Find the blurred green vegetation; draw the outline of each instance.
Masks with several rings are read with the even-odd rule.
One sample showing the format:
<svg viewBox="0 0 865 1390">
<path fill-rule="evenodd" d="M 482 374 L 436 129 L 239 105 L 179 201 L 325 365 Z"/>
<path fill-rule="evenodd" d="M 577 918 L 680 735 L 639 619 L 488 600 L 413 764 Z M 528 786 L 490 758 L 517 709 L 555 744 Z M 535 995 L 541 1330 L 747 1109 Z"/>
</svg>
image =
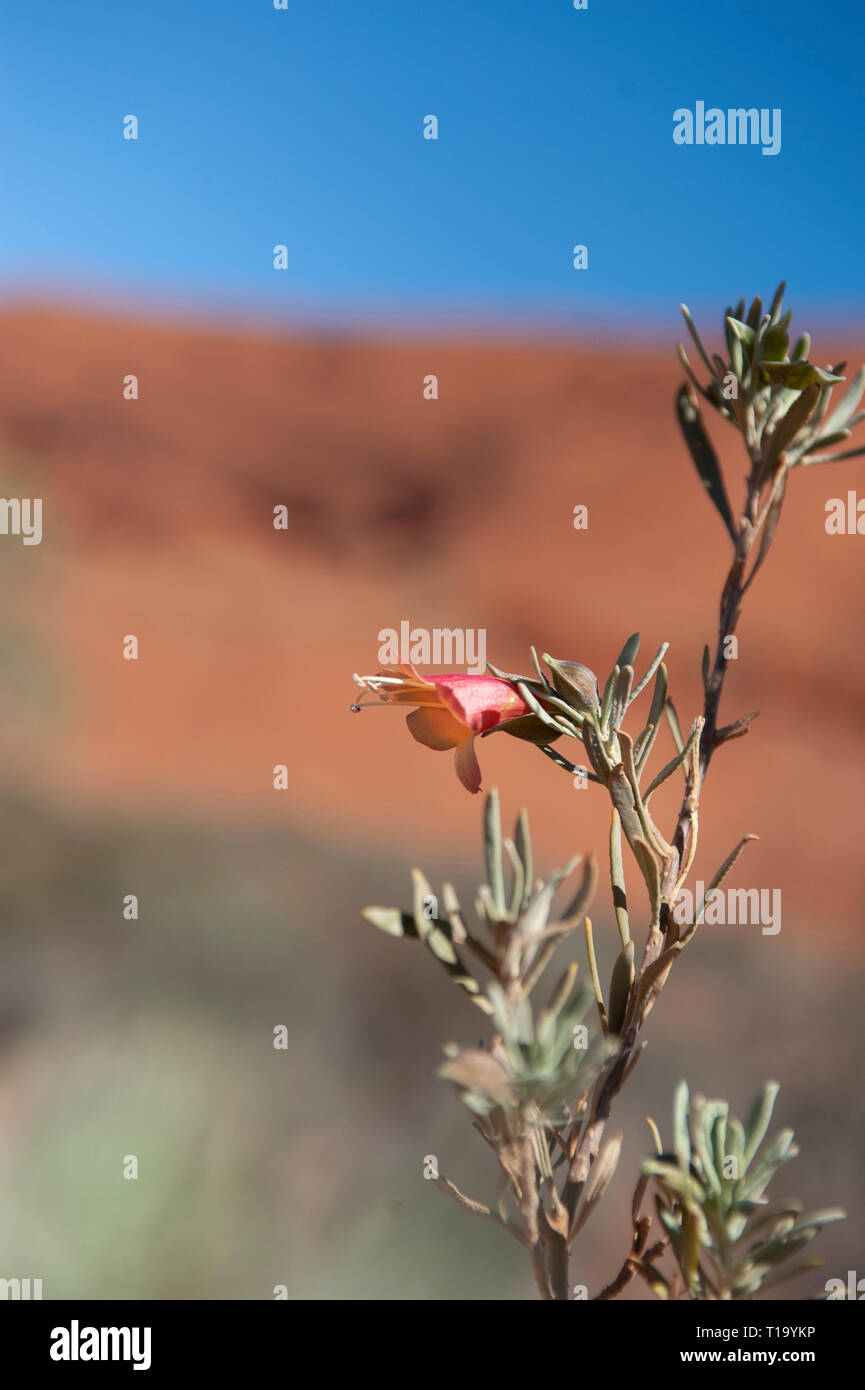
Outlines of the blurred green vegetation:
<svg viewBox="0 0 865 1390">
<path fill-rule="evenodd" d="M 486 1025 L 412 943 L 387 940 L 359 918 L 361 905 L 407 899 L 406 866 L 361 846 L 328 846 L 256 824 L 196 823 L 166 809 L 147 818 L 52 810 L 11 796 L 0 807 L 0 1274 L 43 1279 L 44 1298 L 272 1298 L 274 1285 L 286 1284 L 290 1299 L 519 1299 L 535 1297 L 521 1250 L 492 1226 L 457 1209 L 422 1176 L 426 1153 L 468 1194 L 489 1201 L 497 1193 L 494 1163 L 450 1089 L 434 1077 L 442 1043 L 451 1038 L 475 1045 Z M 676 1080 L 742 1104 L 766 1075 L 782 1081 L 781 1122 L 794 1126 L 803 1154 L 791 1168 L 792 1192 L 810 1206 L 840 1203 L 852 1216 L 820 1241 L 827 1277 L 855 1267 L 861 1247 L 863 1103 L 857 1084 L 862 1044 L 861 975 L 748 930 L 704 934 L 678 972 L 648 1026 L 649 1047 L 616 1115 L 627 1141 L 615 1183 L 579 1250 L 572 1277 L 595 1288 L 619 1267 L 627 1242 L 627 1203 L 649 1140 L 643 1116 L 667 1117 Z M 607 969 L 616 931 L 597 913 L 596 937 Z M 123 920 L 123 897 L 138 894 L 140 920 Z M 477 872 L 468 866 L 457 883 L 469 901 Z M 124 1156 L 138 1157 L 138 1180 L 123 1179 Z M 273 1049 L 273 1028 L 288 1027 L 289 1049 Z M 435 884 L 447 866 L 426 863 Z"/>
</svg>

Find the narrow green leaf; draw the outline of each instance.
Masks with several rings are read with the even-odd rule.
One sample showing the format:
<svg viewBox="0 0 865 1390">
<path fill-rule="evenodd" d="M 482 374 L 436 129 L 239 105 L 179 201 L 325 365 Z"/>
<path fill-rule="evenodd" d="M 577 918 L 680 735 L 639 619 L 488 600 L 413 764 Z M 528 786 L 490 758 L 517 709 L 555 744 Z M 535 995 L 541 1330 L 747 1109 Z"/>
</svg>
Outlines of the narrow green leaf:
<svg viewBox="0 0 865 1390">
<path fill-rule="evenodd" d="M 745 1176 L 746 1168 L 744 1159 L 745 1141 L 744 1127 L 736 1117 L 728 1117 L 726 1142 L 727 1154 L 735 1158 L 737 1162 L 739 1180 Z"/>
<path fill-rule="evenodd" d="M 667 695 L 667 671 L 663 662 L 658 669 L 647 725 L 635 745 L 635 767 L 639 777 L 642 773 L 652 749 L 659 730 Z"/>
<path fill-rule="evenodd" d="M 563 914 L 561 920 L 563 924 L 575 924 L 583 917 L 591 902 L 596 892 L 598 879 L 598 865 L 594 854 L 589 854 L 583 863 L 580 885 L 575 895 L 568 905 Z"/>
<path fill-rule="evenodd" d="M 592 924 L 590 919 L 586 916 L 584 926 L 585 932 L 587 955 L 591 980 L 602 1029 L 606 1036 L 608 1030 L 608 1022 L 598 969 L 594 946 Z"/>
<path fill-rule="evenodd" d="M 511 864 L 513 875 L 513 881 L 508 912 L 509 919 L 515 923 L 521 912 L 526 890 L 524 867 L 515 845 L 511 839 L 505 838 L 503 843 Z"/>
<path fill-rule="evenodd" d="M 788 346 L 787 334 L 779 325 L 768 329 L 763 338 L 761 345 L 760 361 L 784 362 Z"/>
<path fill-rule="evenodd" d="M 673 1146 L 681 1172 L 687 1176 L 691 1160 L 691 1149 L 689 1127 L 690 1098 L 687 1082 L 683 1080 L 677 1085 L 674 1095 L 673 1120 Z"/>
<path fill-rule="evenodd" d="M 814 455 L 803 460 L 802 465 L 804 467 L 817 465 L 828 462 L 845 460 L 850 458 L 862 456 L 865 452 L 865 447 L 861 447 L 855 449 L 833 454 L 821 455 Z"/>
<path fill-rule="evenodd" d="M 418 933 L 412 916 L 397 909 L 372 906 L 363 909 L 361 914 L 368 922 L 386 933 L 395 937 L 417 937 Z"/>
<path fill-rule="evenodd" d="M 611 821 L 609 851 L 611 884 L 614 907 L 619 932 L 623 947 L 627 946 L 630 938 L 626 888 L 622 855 L 622 842 L 621 821 L 617 810 L 614 805 L 611 809 Z"/>
<path fill-rule="evenodd" d="M 638 1013 L 654 991 L 662 988 L 677 956 L 682 952 L 682 942 L 676 942 L 665 950 L 641 975 L 639 983 L 637 1009 Z"/>
<path fill-rule="evenodd" d="M 484 847 L 487 881 L 497 913 L 504 917 L 506 910 L 501 837 L 501 822 L 498 790 L 493 788 L 487 797 L 484 815 Z"/>
<path fill-rule="evenodd" d="M 767 474 L 771 472 L 782 453 L 806 424 L 819 399 L 820 386 L 814 383 L 805 388 L 799 397 L 776 423 L 772 432 L 763 449 L 763 463 Z"/>
<path fill-rule="evenodd" d="M 722 1184 L 729 1185 L 730 1180 L 724 1177 L 724 1173 L 727 1156 L 727 1126 L 729 1111 L 728 1105 L 723 1102 L 718 1102 L 711 1128 L 711 1141 L 715 1168 Z"/>
<path fill-rule="evenodd" d="M 760 838 L 753 834 L 748 834 L 741 839 L 727 857 L 710 882 L 709 886 L 704 895 L 699 908 L 696 913 L 695 922 L 698 926 L 702 920 L 706 903 L 709 897 L 721 884 L 737 861 L 747 843 Z"/>
<path fill-rule="evenodd" d="M 619 765 L 611 772 L 608 785 L 612 802 L 619 816 L 622 828 L 632 848 L 635 840 L 643 838 L 643 826 L 635 802 L 633 789 L 628 779 L 623 766 Z"/>
<path fill-rule="evenodd" d="M 621 672 L 628 665 L 633 666 L 640 647 L 640 633 L 637 632 L 630 635 L 626 641 L 615 663 Z"/>
<path fill-rule="evenodd" d="M 523 909 L 526 906 L 534 886 L 533 873 L 533 857 L 528 816 L 525 809 L 521 809 L 517 820 L 514 839 L 517 851 L 521 859 L 524 870 L 524 886 Z"/>
<path fill-rule="evenodd" d="M 786 288 L 786 281 L 781 281 L 775 292 L 770 306 L 769 313 L 770 322 L 774 325 L 780 316 L 781 308 Z"/>
<path fill-rule="evenodd" d="M 768 1081 L 752 1103 L 745 1125 L 746 1138 L 745 1159 L 746 1164 L 750 1164 L 764 1138 L 771 1120 L 776 1100 L 780 1087 L 778 1083 Z"/>
<path fill-rule="evenodd" d="M 779 1132 L 737 1189 L 737 1202 L 741 1200 L 758 1200 L 779 1167 L 797 1156 L 799 1151 L 794 1142 L 793 1130 L 787 1129 Z"/>
<path fill-rule="evenodd" d="M 609 784 L 609 779 L 612 768 L 603 746 L 598 730 L 591 719 L 586 719 L 582 727 L 581 734 L 583 743 L 593 768 L 599 779 L 605 786 Z"/>
<path fill-rule="evenodd" d="M 647 804 L 651 795 L 663 782 L 667 780 L 688 755 L 695 740 L 699 736 L 700 728 L 692 727 L 688 740 L 679 753 L 662 768 L 649 785 L 643 795 L 644 804 Z"/>
<path fill-rule="evenodd" d="M 736 531 L 719 464 L 713 448 L 704 430 L 699 410 L 690 387 L 683 385 L 677 394 L 676 405 L 679 425 L 700 478 L 711 500 L 722 518 L 732 540 L 736 543 Z"/>
<path fill-rule="evenodd" d="M 608 1023 L 610 1031 L 616 1035 L 620 1032 L 625 1016 L 630 992 L 634 978 L 634 943 L 630 940 L 617 957 L 612 973 L 609 991 Z"/>
<path fill-rule="evenodd" d="M 704 348 L 689 310 L 686 305 L 682 304 L 680 308 L 692 338 L 703 361 L 710 375 L 714 376 L 713 367 Z"/>
<path fill-rule="evenodd" d="M 649 897 L 652 915 L 651 922 L 652 929 L 658 924 L 660 912 L 660 874 L 657 861 L 648 842 L 638 837 L 634 837 L 630 844 L 644 879 Z"/>
<path fill-rule="evenodd" d="M 715 1165 L 711 1129 L 718 1112 L 718 1102 L 695 1102 L 694 1140 L 707 1186 L 718 1195 L 722 1194 L 722 1185 L 720 1174 Z"/>
<path fill-rule="evenodd" d="M 615 730 L 619 728 L 624 718 L 630 699 L 634 676 L 634 670 L 632 665 L 628 664 L 621 667 L 619 674 L 614 684 L 609 717 L 610 730 Z"/>
<path fill-rule="evenodd" d="M 853 415 L 865 389 L 865 366 L 862 366 L 851 380 L 847 389 L 838 406 L 826 422 L 825 431 L 829 433 L 845 428 Z M 820 444 L 828 442 L 825 433 L 824 438 L 820 440 Z"/>
<path fill-rule="evenodd" d="M 804 457 L 821 449 L 830 447 L 835 444 L 843 442 L 851 436 L 852 430 L 848 428 L 839 428 L 830 433 L 822 433 L 818 439 L 813 441 L 802 452 L 801 457 Z"/>
<path fill-rule="evenodd" d="M 600 728 L 606 730 L 608 727 L 608 720 L 615 682 L 619 674 L 619 668 L 617 664 L 613 669 L 606 681 L 601 701 L 599 718 Z"/>
<path fill-rule="evenodd" d="M 648 684 L 661 664 L 666 653 L 669 648 L 669 643 L 664 641 L 643 676 L 633 688 L 630 699 L 631 704 Z"/>
<path fill-rule="evenodd" d="M 809 362 L 769 362 L 761 363 L 760 370 L 764 378 L 774 384 L 780 384 L 790 389 L 801 390 L 815 383 L 822 385 L 835 384 L 843 380 L 844 378 L 822 369 Z"/>
<path fill-rule="evenodd" d="M 756 331 L 757 323 L 751 324 L 742 322 L 734 318 L 730 317 L 727 322 L 734 335 L 738 340 L 749 352 L 753 349 L 756 338 Z"/>
<path fill-rule="evenodd" d="M 668 697 L 665 702 L 664 707 L 664 713 L 669 725 L 673 740 L 678 752 L 682 752 L 684 747 L 684 743 L 677 713 L 672 700 Z"/>
</svg>

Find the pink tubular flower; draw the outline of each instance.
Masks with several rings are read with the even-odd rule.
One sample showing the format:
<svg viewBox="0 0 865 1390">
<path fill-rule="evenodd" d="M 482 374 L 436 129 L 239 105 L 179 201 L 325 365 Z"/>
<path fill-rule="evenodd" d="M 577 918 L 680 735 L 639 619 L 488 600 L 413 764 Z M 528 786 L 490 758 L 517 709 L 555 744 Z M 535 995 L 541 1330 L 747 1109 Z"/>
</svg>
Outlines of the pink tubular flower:
<svg viewBox="0 0 865 1390">
<path fill-rule="evenodd" d="M 456 749 L 455 765 L 459 780 L 473 794 L 481 788 L 481 775 L 474 749 L 474 737 L 503 723 L 529 713 L 529 707 L 511 683 L 490 675 L 450 674 L 422 677 L 409 665 L 385 669 L 374 676 L 354 678 L 358 685 L 371 691 L 386 703 L 417 706 L 407 717 L 406 723 L 413 737 L 419 742 L 434 750 Z"/>
</svg>

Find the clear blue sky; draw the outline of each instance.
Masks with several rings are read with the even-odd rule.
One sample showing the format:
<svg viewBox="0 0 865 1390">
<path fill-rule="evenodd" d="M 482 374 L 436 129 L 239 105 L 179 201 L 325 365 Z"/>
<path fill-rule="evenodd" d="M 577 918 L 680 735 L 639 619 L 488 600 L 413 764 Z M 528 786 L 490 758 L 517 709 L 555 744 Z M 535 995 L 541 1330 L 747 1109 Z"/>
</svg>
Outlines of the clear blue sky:
<svg viewBox="0 0 865 1390">
<path fill-rule="evenodd" d="M 292 0 L 284 12 L 270 0 L 12 1 L 0 17 L 0 181 L 0 294 L 28 288 L 163 304 L 221 306 L 323 321 L 554 319 L 565 326 L 670 317 L 682 297 L 697 307 L 789 279 L 793 302 L 820 314 L 855 318 L 865 306 L 862 152 L 865 104 L 861 79 L 865 14 L 860 0 L 829 6 L 795 0 L 773 5 L 731 0 L 590 0 L 586 12 L 563 0 Z M 781 108 L 783 148 L 774 158 L 753 147 L 679 147 L 672 142 L 673 110 L 701 101 L 720 107 Z M 589 247 L 589 270 L 573 270 L 570 248 L 579 241 Z M 289 246 L 290 270 L 272 270 L 273 244 Z M 432 113 L 440 122 L 438 142 L 422 139 L 422 118 Z M 122 118 L 139 117 L 139 141 L 122 139 Z"/>
</svg>

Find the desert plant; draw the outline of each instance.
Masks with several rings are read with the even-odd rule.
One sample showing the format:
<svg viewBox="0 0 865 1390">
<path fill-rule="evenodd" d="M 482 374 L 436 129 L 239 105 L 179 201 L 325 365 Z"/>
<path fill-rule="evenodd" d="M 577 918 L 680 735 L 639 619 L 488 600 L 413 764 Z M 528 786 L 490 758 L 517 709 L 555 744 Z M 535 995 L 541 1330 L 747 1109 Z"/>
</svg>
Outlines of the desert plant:
<svg viewBox="0 0 865 1390">
<path fill-rule="evenodd" d="M 865 416 L 856 409 L 865 387 L 865 367 L 857 373 L 835 411 L 828 410 L 846 364 L 825 370 L 809 361 L 810 337 L 803 333 L 790 350 L 782 283 L 764 315 L 760 297 L 724 314 L 726 357 L 706 351 L 686 307 L 682 311 L 709 380 L 701 383 L 683 348 L 678 349 L 688 378 L 676 395 L 677 420 L 699 476 L 729 535 L 733 553 L 720 598 L 717 638 L 702 654 L 703 706 L 683 734 L 669 688 L 665 642 L 638 678 L 639 633 L 629 636 L 602 685 L 582 663 L 532 653 L 532 674 L 509 673 L 487 662 L 489 675 L 422 676 L 406 665 L 355 678 L 369 699 L 410 707 L 409 728 L 416 740 L 436 749 L 456 749 L 457 775 L 470 792 L 481 786 L 474 741 L 501 731 L 533 744 L 561 770 L 597 785 L 611 802 L 607 873 L 620 945 L 608 988 L 600 982 L 588 909 L 600 876 L 592 855 L 583 861 L 580 889 L 559 918 L 552 918 L 554 895 L 579 861 L 535 883 L 527 818 L 521 814 L 513 838 L 502 841 L 497 792 L 490 793 L 485 810 L 486 882 L 478 892 L 477 923 L 469 926 L 449 883 L 438 900 L 420 871 L 414 870 L 414 910 L 367 908 L 366 919 L 391 934 L 419 937 L 495 1028 L 488 1048 L 451 1048 L 440 1074 L 455 1084 L 502 1168 L 503 1184 L 496 1207 L 473 1201 L 441 1174 L 438 1184 L 465 1207 L 501 1224 L 526 1247 L 542 1298 L 560 1300 L 569 1297 L 568 1254 L 615 1172 L 622 1136 L 606 1134 L 616 1097 L 631 1076 L 646 1043 L 638 1038 L 680 954 L 696 938 L 708 904 L 753 835 L 743 835 L 716 872 L 703 899 L 684 921 L 679 906 L 697 851 L 701 791 L 713 756 L 723 744 L 748 734 L 754 714 L 718 723 L 728 657 L 744 599 L 774 542 L 790 472 L 865 451 L 831 452 Z M 659 1297 L 754 1298 L 782 1262 L 837 1212 L 800 1221 L 790 1205 L 772 1216 L 756 1209 L 774 1167 L 794 1153 L 784 1135 L 762 1159 L 755 1156 L 770 1117 L 775 1090 L 766 1087 L 746 1128 L 729 1119 L 726 1103 L 696 1101 L 691 1132 L 685 1083 L 676 1095 L 675 1152 L 648 1162 L 633 1201 L 633 1244 L 620 1273 L 596 1298 L 612 1298 L 638 1274 Z M 700 398 L 741 435 L 748 463 L 744 498 L 737 516 L 701 415 Z M 534 996 L 554 951 L 583 925 L 590 983 L 578 985 L 576 964 L 568 965 L 539 1007 Z M 651 802 L 656 790 L 674 776 L 681 781 L 681 800 L 671 826 L 660 827 Z M 649 1246 L 650 1219 L 640 1210 L 650 1177 L 656 1182 L 662 1237 Z M 646 890 L 645 907 L 626 886 L 625 846 Z M 669 1251 L 678 1263 L 678 1277 L 660 1274 L 656 1262 Z M 670 755 L 657 756 L 656 742 L 665 727 Z M 631 925 L 638 916 L 644 933 L 639 951 Z M 743 1165 L 734 1177 L 724 1174 L 728 1157 Z M 593 1000 L 596 1019 L 590 1029 L 585 1021 Z"/>
</svg>

